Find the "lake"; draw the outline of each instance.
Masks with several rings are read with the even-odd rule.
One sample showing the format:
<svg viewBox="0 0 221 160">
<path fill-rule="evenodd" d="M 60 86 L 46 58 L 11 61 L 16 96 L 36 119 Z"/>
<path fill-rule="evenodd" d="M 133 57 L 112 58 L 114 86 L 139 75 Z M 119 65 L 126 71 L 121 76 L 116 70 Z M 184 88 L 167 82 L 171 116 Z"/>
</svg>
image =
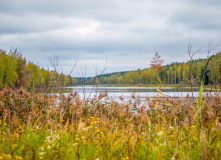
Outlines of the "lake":
<svg viewBox="0 0 221 160">
<path fill-rule="evenodd" d="M 119 96 L 123 97 L 126 101 L 132 98 L 132 94 L 135 94 L 137 98 L 139 95 L 140 100 L 145 100 L 147 96 L 149 97 L 153 97 L 164 96 L 158 92 L 158 89 L 160 89 L 165 96 L 168 97 L 186 97 L 188 94 L 191 98 L 192 96 L 192 92 L 189 90 L 192 90 L 188 87 L 178 87 L 180 88 L 174 87 L 160 87 L 162 88 L 156 87 L 118 87 L 102 86 L 98 86 L 98 87 L 90 85 L 85 85 L 87 86 L 79 86 L 69 87 L 65 87 L 65 92 L 67 93 L 71 91 L 71 89 L 74 93 L 76 91 L 79 93 L 80 97 L 92 98 L 97 95 L 98 95 L 102 92 L 103 92 L 107 91 L 110 98 L 111 98 L 118 101 L 120 100 Z M 193 92 L 193 97 L 198 97 L 199 95 L 199 88 L 197 88 L 196 91 Z"/>
</svg>

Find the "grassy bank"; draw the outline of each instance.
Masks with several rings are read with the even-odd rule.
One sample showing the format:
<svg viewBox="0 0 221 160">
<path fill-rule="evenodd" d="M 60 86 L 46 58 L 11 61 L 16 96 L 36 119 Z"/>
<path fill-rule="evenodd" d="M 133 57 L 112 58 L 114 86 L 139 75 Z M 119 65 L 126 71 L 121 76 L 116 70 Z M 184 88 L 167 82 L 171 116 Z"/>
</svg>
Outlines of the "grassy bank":
<svg viewBox="0 0 221 160">
<path fill-rule="evenodd" d="M 156 84 L 136 84 L 132 85 L 128 84 L 112 84 L 114 85 L 109 84 L 107 85 L 99 85 L 102 86 L 109 86 L 114 87 L 112 86 L 119 87 L 158 87 L 158 85 Z M 180 85 L 182 84 L 163 84 L 164 87 L 190 87 L 190 85 L 184 84 Z"/>
<path fill-rule="evenodd" d="M 8 88 L 0 92 L 0 159 L 76 159 L 101 160 L 114 159 L 118 160 L 135 159 L 154 159 L 212 159 L 219 160 L 221 153 L 221 97 L 218 93 L 212 97 L 205 95 L 200 102 L 197 98 L 194 102 L 187 97 L 180 101 L 172 98 L 157 98 L 153 99 L 147 98 L 149 106 L 136 107 L 140 100 L 134 97 L 135 102 L 127 101 L 117 102 L 113 100 L 105 101 L 108 97 L 108 93 L 101 93 L 98 98 L 83 100 L 75 93 L 71 93 L 67 96 L 63 95 L 61 92 L 59 96 L 54 95 L 36 94 L 32 94 L 22 89 L 15 91 Z"/>
<path fill-rule="evenodd" d="M 107 84 L 109 85 L 99 85 L 101 86 L 116 87 L 160 87 L 156 84 L 134 84 L 136 85 L 122 84 L 111 85 Z M 183 88 L 185 87 L 190 89 L 191 91 L 191 86 L 188 84 L 162 84 L 161 88 L 162 87 L 168 87 Z M 220 86 L 216 85 L 218 86 L 210 85 L 204 85 L 204 89 L 208 90 L 219 91 L 220 91 Z M 200 87 L 200 85 L 196 86 L 194 86 L 193 89 L 194 91 L 198 91 Z"/>
</svg>

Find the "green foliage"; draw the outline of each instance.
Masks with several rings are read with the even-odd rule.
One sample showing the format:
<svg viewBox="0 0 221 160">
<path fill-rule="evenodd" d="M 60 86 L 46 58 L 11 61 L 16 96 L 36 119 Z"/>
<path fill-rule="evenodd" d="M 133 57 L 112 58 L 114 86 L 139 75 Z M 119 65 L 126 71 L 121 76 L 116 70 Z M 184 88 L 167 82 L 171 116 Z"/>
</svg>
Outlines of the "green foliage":
<svg viewBox="0 0 221 160">
<path fill-rule="evenodd" d="M 203 79 L 204 84 L 207 85 L 211 82 L 209 76 L 209 71 L 210 73 L 209 68 L 209 64 L 210 60 L 214 57 L 212 56 L 210 56 L 207 61 L 205 65 L 202 67 L 201 72 L 201 76 L 200 77 L 202 81 Z"/>
<path fill-rule="evenodd" d="M 203 87 L 204 85 L 202 80 L 201 82 L 200 91 L 199 92 L 199 96 L 197 104 L 197 128 L 199 129 L 200 120 L 201 116 L 200 118 L 201 107 L 202 101 Z"/>
<path fill-rule="evenodd" d="M 18 79 L 17 66 L 17 62 L 14 56 L 12 55 L 4 55 L 4 60 L 3 65 L 4 63 L 3 79 L 3 84 L 6 84 L 10 86 L 13 86 L 16 81 L 17 77 Z"/>
<path fill-rule="evenodd" d="M 46 70 L 45 69 L 38 66 L 31 62 L 27 63 L 26 59 L 22 57 L 22 54 L 15 49 L 14 52 L 12 49 L 7 55 L 6 51 L 4 51 L 0 50 L 0 89 L 1 89 L 7 86 L 14 87 L 22 87 L 20 86 L 27 88 L 47 88 L 53 86 L 62 86 L 73 85 L 77 84 L 77 80 L 69 75 L 69 76 L 64 75 L 63 73 L 59 74 L 57 72 Z"/>
<path fill-rule="evenodd" d="M 212 56 L 208 59 L 201 59 L 185 62 L 187 63 L 174 63 L 168 64 L 164 66 L 161 66 L 161 62 L 160 60 L 159 65 L 150 68 L 146 68 L 142 70 L 140 69 L 134 71 L 122 72 L 118 72 L 116 73 L 97 76 L 98 82 L 101 84 L 127 84 L 131 85 L 140 84 L 156 84 L 158 81 L 158 75 L 163 84 L 189 84 L 190 82 L 190 70 L 189 66 L 192 62 L 191 66 L 192 80 L 196 85 L 200 85 L 202 79 L 204 79 L 205 85 L 210 84 L 221 84 L 221 52 L 213 56 Z M 90 84 L 94 84 L 95 78 L 94 76 L 93 78 L 87 79 L 87 83 Z M 155 71 L 157 70 L 158 72 Z"/>
</svg>

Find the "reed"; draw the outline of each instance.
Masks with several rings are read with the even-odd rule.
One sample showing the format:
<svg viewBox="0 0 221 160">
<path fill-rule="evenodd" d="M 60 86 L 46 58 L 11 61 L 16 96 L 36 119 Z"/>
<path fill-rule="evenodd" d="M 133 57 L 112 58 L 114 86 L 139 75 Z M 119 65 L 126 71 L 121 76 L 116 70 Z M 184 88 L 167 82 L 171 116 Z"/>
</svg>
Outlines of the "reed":
<svg viewBox="0 0 221 160">
<path fill-rule="evenodd" d="M 77 93 L 70 92 L 68 95 L 61 93 L 59 95 L 45 94 L 32 94 L 21 88 L 18 91 L 7 88 L 0 91 L 0 159 L 88 159 L 101 160 L 112 159 L 114 160 L 139 159 L 213 159 L 218 160 L 221 154 L 221 135 L 220 131 L 221 123 L 221 95 L 218 93 L 213 96 L 206 94 L 202 95 L 202 89 L 200 89 L 200 96 L 194 100 L 188 97 L 183 97 L 179 99 L 164 97 L 160 97 L 152 99 L 147 97 L 148 104 L 138 107 L 139 97 L 133 96 L 135 101 L 124 101 L 123 99 L 119 102 L 112 100 L 108 97 L 108 93 L 101 93 L 98 97 L 82 100 Z"/>
</svg>

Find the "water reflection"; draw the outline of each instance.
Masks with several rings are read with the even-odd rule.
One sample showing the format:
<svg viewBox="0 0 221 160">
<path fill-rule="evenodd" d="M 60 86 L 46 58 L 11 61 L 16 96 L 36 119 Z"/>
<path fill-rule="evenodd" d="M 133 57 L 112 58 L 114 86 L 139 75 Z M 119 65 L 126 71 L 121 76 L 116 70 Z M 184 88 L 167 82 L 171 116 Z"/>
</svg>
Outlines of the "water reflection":
<svg viewBox="0 0 221 160">
<path fill-rule="evenodd" d="M 198 87 L 197 91 L 191 92 L 191 88 L 185 87 L 178 87 L 180 88 L 172 87 L 160 87 L 162 88 L 156 87 L 115 87 L 101 86 L 97 87 L 95 86 L 88 85 L 84 86 L 80 86 L 68 87 L 63 88 L 63 93 L 64 93 L 68 94 L 70 91 L 77 92 L 82 99 L 88 99 L 96 97 L 98 97 L 101 92 L 107 92 L 108 96 L 102 99 L 102 101 L 106 101 L 115 100 L 115 101 L 128 103 L 130 101 L 134 104 L 135 104 L 137 99 L 139 99 L 139 104 L 136 105 L 139 107 L 143 105 L 148 106 L 147 96 L 148 97 L 154 98 L 159 97 L 174 97 L 180 99 L 180 97 L 193 97 L 190 99 L 194 99 L 199 96 L 199 89 Z M 136 98 L 136 100 L 131 97 L 133 94 Z M 214 92 L 209 93 L 214 95 Z"/>
<path fill-rule="evenodd" d="M 189 96 L 198 97 L 199 95 L 199 91 L 190 92 L 190 88 L 184 87 L 178 87 L 180 88 L 172 87 L 160 87 L 162 88 L 156 87 L 113 87 L 103 86 L 95 87 L 97 86 L 85 85 L 87 86 L 82 86 L 66 87 L 64 91 L 65 92 L 67 93 L 71 91 L 77 91 L 81 97 L 93 98 L 94 96 L 98 95 L 102 92 L 107 91 L 110 98 L 111 97 L 114 99 L 118 100 L 120 96 L 121 96 L 126 99 L 130 99 L 132 94 L 134 93 L 141 98 L 146 98 L 147 96 L 152 97 L 156 97 L 166 95 L 164 96 L 171 97 L 185 97 L 189 95 Z M 160 89 L 163 94 L 163 95 L 158 92 L 158 89 Z"/>
</svg>

